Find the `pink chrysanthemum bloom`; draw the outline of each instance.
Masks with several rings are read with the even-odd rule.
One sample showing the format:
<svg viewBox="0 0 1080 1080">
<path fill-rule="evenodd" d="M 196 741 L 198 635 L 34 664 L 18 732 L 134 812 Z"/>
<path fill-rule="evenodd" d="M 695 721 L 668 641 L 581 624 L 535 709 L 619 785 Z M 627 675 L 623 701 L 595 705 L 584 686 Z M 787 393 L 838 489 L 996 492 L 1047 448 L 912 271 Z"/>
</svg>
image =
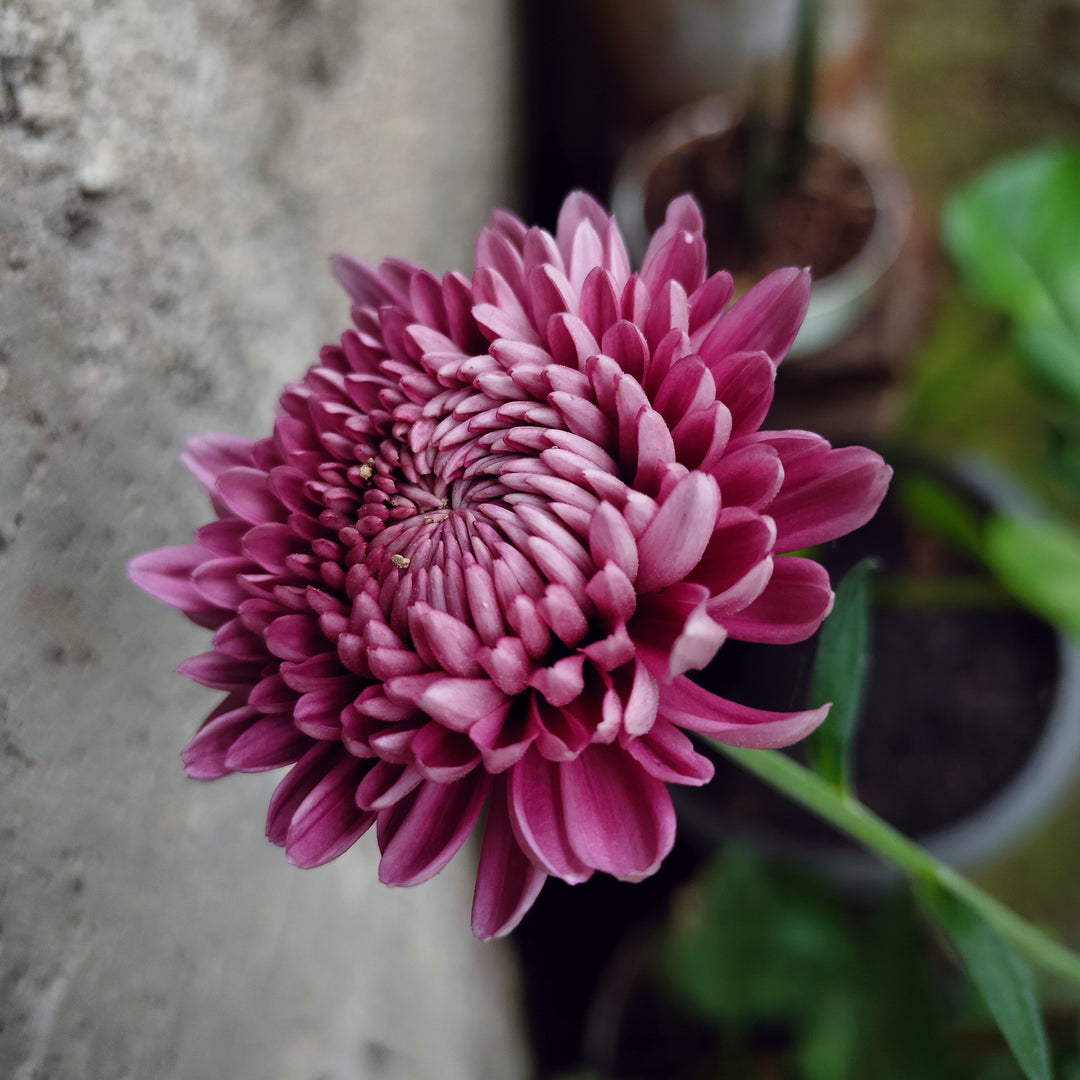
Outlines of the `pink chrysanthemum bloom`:
<svg viewBox="0 0 1080 1080">
<path fill-rule="evenodd" d="M 282 396 L 272 436 L 259 441 L 212 433 L 192 438 L 183 460 L 209 490 L 218 519 L 196 531 L 196 544 L 153 551 L 132 561 L 131 578 L 146 591 L 214 631 L 213 650 L 182 663 L 180 672 L 227 695 L 182 754 L 189 776 L 204 779 L 291 765 L 270 803 L 266 834 L 300 867 L 333 860 L 375 824 L 383 883 L 416 885 L 445 867 L 486 810 L 473 910 L 473 930 L 484 939 L 515 927 L 549 875 L 581 883 L 597 869 L 631 881 L 653 874 L 673 844 L 675 821 L 667 784 L 703 785 L 714 771 L 685 734 L 688 729 L 740 747 L 780 747 L 806 736 L 827 712 L 770 713 L 735 704 L 702 689 L 685 673 L 707 666 L 726 638 L 787 644 L 810 636 L 831 608 L 832 593 L 823 567 L 807 558 L 779 555 L 838 537 L 869 520 L 883 497 L 891 470 L 869 449 L 835 448 L 807 431 L 758 431 L 771 402 L 775 371 L 802 321 L 811 286 L 807 270 L 778 270 L 727 309 L 734 288 L 727 272 L 707 277 L 702 215 L 688 196 L 675 200 L 636 274 L 612 218 L 592 198 L 578 192 L 562 208 L 555 237 L 499 211 L 477 239 L 473 280 L 455 272 L 439 279 L 399 260 L 372 267 L 338 256 L 333 271 L 355 302 L 352 329 Z"/>
</svg>

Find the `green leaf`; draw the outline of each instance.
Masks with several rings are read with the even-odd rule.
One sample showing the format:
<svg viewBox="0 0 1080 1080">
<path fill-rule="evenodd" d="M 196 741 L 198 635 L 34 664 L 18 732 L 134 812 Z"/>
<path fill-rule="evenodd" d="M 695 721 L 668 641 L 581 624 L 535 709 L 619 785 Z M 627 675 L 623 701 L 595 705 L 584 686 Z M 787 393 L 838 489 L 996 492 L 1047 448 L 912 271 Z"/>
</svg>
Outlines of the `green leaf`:
<svg viewBox="0 0 1080 1080">
<path fill-rule="evenodd" d="M 944 238 L 968 285 L 985 301 L 1014 318 L 1017 341 L 1040 376 L 1080 405 L 1080 147 L 1048 147 L 995 166 L 959 193 L 947 205 L 943 221 Z"/>
<path fill-rule="evenodd" d="M 978 989 L 1028 1080 L 1052 1080 L 1048 1043 L 1030 971 L 1017 954 L 974 908 L 935 882 L 923 881 L 917 887 L 920 899 L 956 948 L 973 982 Z"/>
<path fill-rule="evenodd" d="M 868 667 L 869 613 L 869 574 L 880 565 L 877 559 L 868 556 L 850 570 L 836 588 L 834 608 L 820 630 L 810 689 L 811 703 L 833 702 L 829 716 L 808 740 L 807 747 L 812 768 L 824 779 L 843 790 L 850 789 L 850 767 L 851 745 L 857 724 Z"/>
<path fill-rule="evenodd" d="M 1066 522 L 1049 519 L 997 515 L 988 522 L 984 534 L 984 557 L 1003 585 L 1023 603 L 1071 636 L 1080 638 L 1080 530 Z"/>
</svg>

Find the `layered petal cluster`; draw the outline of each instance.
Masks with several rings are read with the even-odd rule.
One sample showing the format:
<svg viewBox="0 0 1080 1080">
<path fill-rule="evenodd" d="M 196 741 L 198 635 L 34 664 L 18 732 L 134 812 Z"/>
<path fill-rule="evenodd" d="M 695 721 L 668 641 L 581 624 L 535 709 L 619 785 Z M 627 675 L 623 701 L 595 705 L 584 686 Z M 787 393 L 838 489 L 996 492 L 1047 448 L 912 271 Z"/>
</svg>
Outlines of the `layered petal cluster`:
<svg viewBox="0 0 1080 1080">
<path fill-rule="evenodd" d="M 381 854 L 380 879 L 391 886 L 420 883 L 445 866 L 486 811 L 473 911 L 478 936 L 503 935 L 516 925 L 550 874 L 573 884 L 600 870 L 633 881 L 654 872 L 673 844 L 675 823 L 667 784 L 705 784 L 713 770 L 685 733 L 693 730 L 745 748 L 786 746 L 814 729 L 826 710 L 781 714 L 751 709 L 708 693 L 686 675 L 707 665 L 726 638 L 789 644 L 811 635 L 831 608 L 832 591 L 819 563 L 786 553 L 835 538 L 868 521 L 884 495 L 891 471 L 876 454 L 856 446 L 837 449 L 806 431 L 762 431 L 778 364 L 796 335 L 809 297 L 808 271 L 778 270 L 733 304 L 729 274 L 707 275 L 701 214 L 688 196 L 673 202 L 637 273 L 612 218 L 591 198 L 577 192 L 562 207 L 555 236 L 497 211 L 477 241 L 474 274 L 442 277 L 393 259 L 376 268 L 339 256 L 333 270 L 353 301 L 353 327 L 282 395 L 272 436 L 258 441 L 213 433 L 192 438 L 183 460 L 209 491 L 217 519 L 197 530 L 193 545 L 157 550 L 132 561 L 130 575 L 145 590 L 214 632 L 212 649 L 181 664 L 180 672 L 226 695 L 182 754 L 189 775 L 198 778 L 291 766 L 271 800 L 266 831 L 296 865 L 310 867 L 337 857 L 374 824 Z"/>
</svg>

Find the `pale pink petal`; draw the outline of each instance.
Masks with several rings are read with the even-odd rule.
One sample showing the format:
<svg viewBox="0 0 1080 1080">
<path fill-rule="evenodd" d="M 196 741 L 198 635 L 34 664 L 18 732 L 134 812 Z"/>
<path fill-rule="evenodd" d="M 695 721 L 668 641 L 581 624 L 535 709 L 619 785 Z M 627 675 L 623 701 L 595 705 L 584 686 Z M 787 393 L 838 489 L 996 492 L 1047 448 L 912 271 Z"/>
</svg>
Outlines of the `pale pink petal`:
<svg viewBox="0 0 1080 1080">
<path fill-rule="evenodd" d="M 607 212 L 594 197 L 584 191 L 579 190 L 570 193 L 563 201 L 558 217 L 556 231 L 556 242 L 565 262 L 569 265 L 574 239 L 580 226 L 585 223 L 590 224 L 598 236 L 606 234 L 609 217 Z"/>
<path fill-rule="evenodd" d="M 638 542 L 639 564 L 636 586 L 639 592 L 650 592 L 682 579 L 699 561 L 712 535 L 720 503 L 718 489 L 710 476 L 700 473 L 692 473 L 680 482 L 662 505 Z"/>
</svg>

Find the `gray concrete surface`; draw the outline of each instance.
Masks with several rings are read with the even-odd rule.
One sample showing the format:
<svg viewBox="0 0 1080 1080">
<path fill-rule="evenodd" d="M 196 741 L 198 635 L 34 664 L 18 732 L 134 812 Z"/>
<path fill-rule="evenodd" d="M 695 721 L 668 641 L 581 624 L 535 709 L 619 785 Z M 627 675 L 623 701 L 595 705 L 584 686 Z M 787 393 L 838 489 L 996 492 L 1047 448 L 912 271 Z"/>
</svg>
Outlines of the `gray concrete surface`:
<svg viewBox="0 0 1080 1080">
<path fill-rule="evenodd" d="M 186 435 L 209 428 L 258 435 L 268 430 L 276 390 L 344 327 L 348 308 L 325 269 L 329 250 L 418 258 L 437 269 L 470 264 L 472 236 L 491 205 L 507 198 L 513 123 L 511 34 L 507 0 L 0 0 L 0 1039 L 0 1076 L 14 1080 L 344 1080 L 348 1078 L 516 1078 L 528 1073 L 511 961 L 504 945 L 479 945 L 470 936 L 471 860 L 461 857 L 436 880 L 415 890 L 386 890 L 376 882 L 373 836 L 321 871 L 297 872 L 263 839 L 263 816 L 273 777 L 233 777 L 207 786 L 183 779 L 177 754 L 216 696 L 170 673 L 179 660 L 206 647 L 206 635 L 125 582 L 126 559 L 149 547 L 185 542 L 206 514 L 203 497 L 175 459 Z"/>
</svg>

